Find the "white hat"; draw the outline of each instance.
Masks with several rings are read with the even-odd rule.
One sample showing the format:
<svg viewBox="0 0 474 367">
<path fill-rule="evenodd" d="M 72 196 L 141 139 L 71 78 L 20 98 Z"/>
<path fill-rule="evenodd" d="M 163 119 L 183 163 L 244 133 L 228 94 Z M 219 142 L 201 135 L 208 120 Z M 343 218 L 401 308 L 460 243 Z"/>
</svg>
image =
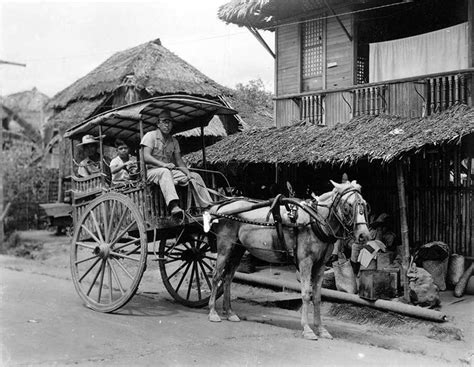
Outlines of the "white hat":
<svg viewBox="0 0 474 367">
<path fill-rule="evenodd" d="M 99 142 L 91 135 L 84 135 L 82 138 L 82 142 L 76 146 L 82 146 L 88 144 L 98 144 Z"/>
</svg>

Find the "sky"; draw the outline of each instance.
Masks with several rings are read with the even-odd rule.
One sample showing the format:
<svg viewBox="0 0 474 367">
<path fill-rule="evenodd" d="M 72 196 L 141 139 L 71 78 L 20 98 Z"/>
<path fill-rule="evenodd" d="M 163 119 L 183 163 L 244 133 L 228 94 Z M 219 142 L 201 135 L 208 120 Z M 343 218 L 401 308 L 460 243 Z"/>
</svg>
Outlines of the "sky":
<svg viewBox="0 0 474 367">
<path fill-rule="evenodd" d="M 159 38 L 164 46 L 217 82 L 228 87 L 260 78 L 268 91 L 273 91 L 274 61 L 272 57 L 247 29 L 231 24 L 227 25 L 217 18 L 218 7 L 231 0 L 194 0 L 100 1 L 12 1 L 0 0 L 0 60 L 24 63 L 26 67 L 0 64 L 0 95 L 7 95 L 35 88 L 51 97 L 88 73 L 116 52 Z M 274 32 L 261 32 L 272 49 L 274 48 Z"/>
</svg>

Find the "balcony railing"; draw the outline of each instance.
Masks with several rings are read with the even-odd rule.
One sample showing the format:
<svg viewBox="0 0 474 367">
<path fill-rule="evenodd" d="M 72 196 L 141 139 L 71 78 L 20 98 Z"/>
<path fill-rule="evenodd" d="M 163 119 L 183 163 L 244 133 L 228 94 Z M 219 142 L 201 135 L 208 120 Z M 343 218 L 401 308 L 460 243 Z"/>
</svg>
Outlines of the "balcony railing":
<svg viewBox="0 0 474 367">
<path fill-rule="evenodd" d="M 356 85 L 352 87 L 280 96 L 276 97 L 276 108 L 277 126 L 287 125 L 294 121 L 305 121 L 309 123 L 321 125 L 332 125 L 336 123 L 349 121 L 351 118 L 362 115 L 369 115 L 390 114 L 408 117 L 420 117 L 443 111 L 458 103 L 472 104 L 471 87 L 474 74 L 474 68 L 451 72 L 427 75 L 389 81 Z"/>
</svg>

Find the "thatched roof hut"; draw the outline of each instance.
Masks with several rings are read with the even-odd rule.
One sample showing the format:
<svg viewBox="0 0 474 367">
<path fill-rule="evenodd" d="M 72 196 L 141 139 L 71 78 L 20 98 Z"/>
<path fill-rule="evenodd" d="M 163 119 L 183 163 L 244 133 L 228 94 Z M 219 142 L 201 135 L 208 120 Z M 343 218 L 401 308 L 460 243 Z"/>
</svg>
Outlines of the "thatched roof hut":
<svg viewBox="0 0 474 367">
<path fill-rule="evenodd" d="M 195 68 L 174 54 L 162 45 L 159 39 L 116 53 L 92 71 L 53 97 L 49 105 L 54 109 L 54 115 L 50 120 L 50 124 L 69 127 L 73 124 L 110 109 L 125 104 L 159 95 L 170 94 L 184 94 L 202 96 L 208 98 L 218 99 L 222 95 L 231 94 L 228 89 L 218 84 Z"/>
<path fill-rule="evenodd" d="M 43 126 L 48 114 L 48 112 L 45 107 L 49 99 L 49 97 L 35 88 L 31 90 L 15 93 L 4 97 L 0 97 L 0 100 L 3 106 L 11 112 L 11 123 L 17 126 L 20 131 L 32 141 L 39 146 L 42 140 L 42 132 Z M 11 128 L 15 131 L 15 126 Z"/>
<path fill-rule="evenodd" d="M 338 124 L 333 127 L 323 127 L 303 124 L 260 130 L 251 130 L 225 138 L 208 148 L 206 152 L 207 162 L 212 164 L 245 163 L 267 163 L 298 164 L 303 163 L 315 166 L 326 164 L 339 165 L 355 165 L 359 160 L 378 161 L 385 164 L 394 161 L 402 156 L 411 154 L 428 145 L 440 145 L 445 143 L 460 142 L 461 138 L 474 132 L 474 109 L 463 105 L 459 105 L 439 114 L 424 118 L 404 118 L 386 115 L 372 116 L 362 116 L 352 119 L 349 123 Z M 185 156 L 188 162 L 199 165 L 202 158 L 199 152 Z"/>
</svg>

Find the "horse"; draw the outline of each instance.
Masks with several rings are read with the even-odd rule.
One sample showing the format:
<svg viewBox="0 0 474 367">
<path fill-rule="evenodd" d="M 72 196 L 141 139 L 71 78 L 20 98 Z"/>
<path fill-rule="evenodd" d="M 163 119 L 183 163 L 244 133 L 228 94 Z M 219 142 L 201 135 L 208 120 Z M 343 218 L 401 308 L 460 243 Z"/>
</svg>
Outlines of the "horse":
<svg viewBox="0 0 474 367">
<path fill-rule="evenodd" d="M 208 317 L 210 322 L 220 322 L 221 318 L 216 311 L 216 297 L 223 286 L 223 311 L 229 321 L 236 322 L 241 320 L 232 309 L 230 291 L 231 283 L 241 259 L 246 250 L 259 259 L 272 263 L 288 263 L 288 258 L 293 258 L 300 273 L 302 305 L 301 325 L 303 329 L 303 338 L 316 341 L 318 337 L 332 339 L 331 335 L 322 324 L 320 312 L 321 290 L 325 264 L 332 253 L 334 242 L 346 232 L 352 231 L 358 242 L 364 243 L 370 238 L 367 223 L 367 205 L 360 192 L 361 186 L 355 181 L 339 184 L 331 181 L 334 187 L 332 191 L 324 194 L 312 201 L 303 201 L 287 198 L 274 201 L 273 209 L 269 201 L 262 204 L 243 198 L 237 198 L 226 203 L 212 206 L 209 212 L 212 219 L 210 223 L 212 231 L 215 235 L 217 244 L 217 259 L 213 274 Z M 308 322 L 309 303 L 312 299 L 314 310 L 313 331 Z M 270 213 L 273 213 L 273 220 L 270 220 Z"/>
</svg>

